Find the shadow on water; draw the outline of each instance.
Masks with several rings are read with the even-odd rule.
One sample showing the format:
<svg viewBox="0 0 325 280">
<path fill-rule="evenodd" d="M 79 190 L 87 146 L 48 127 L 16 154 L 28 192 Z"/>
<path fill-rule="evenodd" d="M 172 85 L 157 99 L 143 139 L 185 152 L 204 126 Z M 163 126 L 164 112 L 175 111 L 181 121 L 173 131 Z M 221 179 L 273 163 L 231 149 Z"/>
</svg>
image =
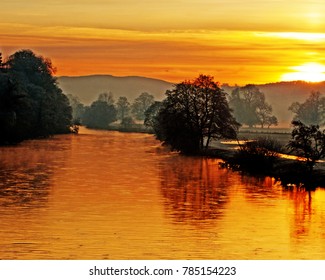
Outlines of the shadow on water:
<svg viewBox="0 0 325 280">
<path fill-rule="evenodd" d="M 290 234 L 291 240 L 297 244 L 301 244 L 307 239 L 313 238 L 317 239 L 324 240 L 325 236 L 323 229 L 325 226 L 325 190 L 321 188 L 317 188 L 313 190 L 307 189 L 304 187 L 295 186 L 291 186 L 284 189 L 284 196 L 288 199 L 292 201 L 292 213 L 290 223 Z M 315 246 L 319 246 L 316 243 Z M 307 255 L 310 252 L 306 252 Z"/>
<path fill-rule="evenodd" d="M 298 186 L 302 186 L 308 190 L 314 190 L 318 187 L 325 188 L 325 178 L 324 163 L 320 163 L 316 165 L 313 171 L 311 172 L 304 161 L 284 160 L 279 162 L 274 169 L 273 175 L 284 187 L 288 186 L 289 187 L 293 185 Z"/>
<path fill-rule="evenodd" d="M 227 192 L 228 186 L 228 180 L 227 171 L 220 170 L 216 172 L 218 165 L 216 160 L 210 160 L 212 159 L 178 156 L 167 158 L 161 167 L 161 192 L 165 200 L 166 213 L 169 213 L 173 221 L 179 223 L 184 223 L 199 224 L 211 220 L 217 219 L 223 215 L 223 210 L 228 200 L 228 196 Z"/>
<path fill-rule="evenodd" d="M 287 207 L 287 217 L 289 217 L 289 231 L 292 242 L 298 241 L 304 238 L 310 238 L 316 234 L 325 239 L 325 234 L 320 232 L 319 220 L 325 220 L 325 190 L 318 188 L 309 188 L 293 185 L 286 185 L 281 181 L 269 176 L 257 176 L 245 175 L 239 172 L 235 172 L 225 168 L 220 168 L 218 160 L 202 158 L 178 156 L 167 157 L 162 163 L 160 168 L 161 186 L 161 192 L 164 199 L 165 212 L 168 217 L 173 223 L 194 225 L 196 227 L 215 226 L 215 221 L 222 220 L 225 214 L 229 209 L 229 203 L 234 203 L 236 193 L 244 198 L 246 202 L 253 207 L 264 209 L 278 208 L 283 203 L 290 202 Z M 271 218 L 282 221 L 283 216 Z M 255 217 L 259 217 L 258 212 Z M 321 223 L 325 226 L 325 222 Z M 244 220 L 248 218 L 243 217 Z"/>
<path fill-rule="evenodd" d="M 268 205 L 272 204 L 272 202 L 281 197 L 283 188 L 280 182 L 279 182 L 272 177 L 266 176 L 254 176 L 240 175 L 240 184 L 244 187 L 245 193 L 245 197 L 249 202 L 254 203 L 259 203 L 262 201 Z"/>
<path fill-rule="evenodd" d="M 286 216 L 289 220 L 289 228 L 290 239 L 295 245 L 304 244 L 302 247 L 293 247 L 298 251 L 304 252 L 307 257 L 311 252 L 305 252 L 305 241 L 314 238 L 324 240 L 325 236 L 323 229 L 325 226 L 325 190 L 322 184 L 320 187 L 317 177 L 317 169 L 312 176 L 305 172 L 305 166 L 299 163 L 291 165 L 291 168 L 296 166 L 296 176 L 294 176 L 294 170 L 289 170 L 291 175 L 276 179 L 272 177 L 254 176 L 241 175 L 241 182 L 245 188 L 245 198 L 251 203 L 272 206 L 276 206 L 281 201 L 290 201 L 289 207 L 286 210 Z M 279 219 L 280 221 L 283 217 L 280 212 Z"/>
</svg>

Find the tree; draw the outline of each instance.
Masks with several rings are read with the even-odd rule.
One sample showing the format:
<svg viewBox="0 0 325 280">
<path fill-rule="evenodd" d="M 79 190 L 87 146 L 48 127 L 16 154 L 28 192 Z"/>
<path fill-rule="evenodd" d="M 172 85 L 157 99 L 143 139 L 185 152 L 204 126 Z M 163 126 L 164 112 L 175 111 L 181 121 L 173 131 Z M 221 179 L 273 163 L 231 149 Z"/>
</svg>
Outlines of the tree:
<svg viewBox="0 0 325 280">
<path fill-rule="evenodd" d="M 145 111 L 145 115 L 144 124 L 147 128 L 148 127 L 154 128 L 157 116 L 161 107 L 162 102 L 158 101 L 156 101 Z"/>
<path fill-rule="evenodd" d="M 277 126 L 278 125 L 278 121 L 276 117 L 274 116 L 269 116 L 266 118 L 266 122 L 265 123 L 268 127 L 269 129 L 271 125 Z"/>
<path fill-rule="evenodd" d="M 154 103 L 154 96 L 146 92 L 144 92 L 139 95 L 134 101 L 131 108 L 132 113 L 136 119 L 140 120 L 144 120 L 145 116 L 144 114 L 147 109 Z"/>
<path fill-rule="evenodd" d="M 114 99 L 113 94 L 112 92 L 106 93 L 108 92 L 106 92 L 99 94 L 98 99 L 98 100 L 106 103 L 109 105 L 113 105 L 114 103 Z"/>
<path fill-rule="evenodd" d="M 127 97 L 122 96 L 121 98 L 120 96 L 116 104 L 117 108 L 117 119 L 121 120 L 121 121 L 125 118 L 129 116 L 130 108 L 130 104 L 127 98 Z"/>
<path fill-rule="evenodd" d="M 26 96 L 19 91 L 15 84 L 14 85 L 7 74 L 1 73 L 0 76 L 0 125 L 1 129 L 0 144 L 16 142 L 20 141 L 16 135 L 17 115 L 17 111 L 22 98 Z"/>
<path fill-rule="evenodd" d="M 11 55 L 5 63 L 6 71 L 1 71 L 1 84 L 0 97 L 2 105 L 0 109 L 0 115 L 2 115 L 0 122 L 2 126 L 6 127 L 6 133 L 2 134 L 0 141 L 8 143 L 17 142 L 30 138 L 45 137 L 59 133 L 65 133 L 70 132 L 71 120 L 71 109 L 68 99 L 57 85 L 56 78 L 53 76 L 55 71 L 50 60 L 36 55 L 31 50 L 22 50 Z"/>
<path fill-rule="evenodd" d="M 295 114 L 294 119 L 294 121 L 300 121 L 308 125 L 314 124 L 315 125 L 324 125 L 325 123 L 325 97 L 321 97 L 321 93 L 319 92 L 315 92 L 313 91 L 304 103 L 300 104 L 299 102 L 294 102 L 289 108 L 289 110 L 293 112 Z"/>
<path fill-rule="evenodd" d="M 321 132 L 318 125 L 311 125 L 307 126 L 300 121 L 293 121 L 292 123 L 294 127 L 292 134 L 292 140 L 290 140 L 287 146 L 291 151 L 296 153 L 297 155 L 305 158 L 308 169 L 312 173 L 314 167 L 317 161 L 325 157 L 325 130 Z"/>
<path fill-rule="evenodd" d="M 125 117 L 121 120 L 121 124 L 120 124 L 123 129 L 128 129 L 133 128 L 131 127 L 135 125 L 135 123 L 132 117 L 128 116 L 129 117 Z"/>
<path fill-rule="evenodd" d="M 209 147 L 211 139 L 230 138 L 235 138 L 239 125 L 231 114 L 227 101 L 225 92 L 219 88 L 218 84 L 214 82 L 211 76 L 200 75 L 199 77 L 191 81 L 185 81 L 175 85 L 173 90 L 166 91 L 166 98 L 162 103 L 154 124 L 154 131 L 158 139 L 162 141 L 173 149 L 185 153 L 196 153 Z"/>
<path fill-rule="evenodd" d="M 73 123 L 74 124 L 80 125 L 82 117 L 85 111 L 85 107 L 84 104 L 82 104 L 78 97 L 68 94 L 67 96 L 69 100 L 70 105 L 72 109 L 72 113 Z"/>
<path fill-rule="evenodd" d="M 85 112 L 82 119 L 82 123 L 88 127 L 91 128 L 107 129 L 109 124 L 115 121 L 116 121 L 116 117 L 117 113 L 115 106 L 111 104 L 110 99 L 103 98 L 103 95 L 99 95 L 98 99 L 91 104 L 90 106 L 85 108 Z"/>
<path fill-rule="evenodd" d="M 272 125 L 276 125 L 277 123 L 276 117 L 272 115 L 272 106 L 266 102 L 264 93 L 263 93 L 254 85 L 247 85 L 243 87 L 238 87 L 233 90 L 231 94 L 229 99 L 229 103 L 230 107 L 234 110 L 234 115 L 237 121 L 250 127 L 257 125 L 261 125 L 262 129 L 266 125 L 270 126 Z"/>
<path fill-rule="evenodd" d="M 261 126 L 261 128 L 264 128 L 265 125 L 271 124 L 269 120 L 270 120 L 272 112 L 272 106 L 264 102 L 262 102 L 256 109 L 256 114 L 259 121 L 259 123 Z"/>
</svg>

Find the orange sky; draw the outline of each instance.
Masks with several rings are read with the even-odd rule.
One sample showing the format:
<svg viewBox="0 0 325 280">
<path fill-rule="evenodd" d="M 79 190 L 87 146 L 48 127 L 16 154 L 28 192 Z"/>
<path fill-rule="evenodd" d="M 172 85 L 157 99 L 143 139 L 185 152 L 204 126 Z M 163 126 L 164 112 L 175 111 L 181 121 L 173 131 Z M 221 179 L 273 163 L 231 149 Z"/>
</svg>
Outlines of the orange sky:
<svg viewBox="0 0 325 280">
<path fill-rule="evenodd" d="M 32 0 L 28 1 L 12 0 L 1 4 L 0 15 L 0 49 L 5 57 L 20 49 L 30 48 L 38 54 L 50 58 L 57 69 L 57 75 L 111 74 L 120 76 L 135 75 L 159 78 L 175 82 L 193 78 L 201 73 L 213 75 L 218 82 L 232 84 L 261 83 L 295 79 L 322 79 L 325 62 L 324 50 L 325 42 L 325 2 L 314 0 L 293 0 L 289 1 L 275 0 L 168 0 L 162 1 L 136 0 L 68 0 L 62 1 Z"/>
</svg>

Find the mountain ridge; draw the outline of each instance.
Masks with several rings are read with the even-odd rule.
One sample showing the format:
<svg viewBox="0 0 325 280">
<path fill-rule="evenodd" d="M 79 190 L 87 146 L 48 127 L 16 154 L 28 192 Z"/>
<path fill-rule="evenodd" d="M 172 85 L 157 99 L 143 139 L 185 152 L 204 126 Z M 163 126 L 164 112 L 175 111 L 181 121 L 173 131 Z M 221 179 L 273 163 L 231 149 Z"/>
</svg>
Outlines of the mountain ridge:
<svg viewBox="0 0 325 280">
<path fill-rule="evenodd" d="M 73 95 L 78 97 L 81 101 L 87 105 L 96 100 L 99 94 L 105 92 L 111 92 L 116 99 L 120 96 L 126 96 L 131 101 L 132 101 L 143 92 L 147 92 L 153 95 L 156 99 L 161 100 L 163 97 L 167 89 L 171 89 L 173 84 L 163 80 L 152 78 L 137 76 L 125 76 L 101 75 L 89 75 L 85 76 L 62 76 L 57 78 L 59 86 L 60 86 L 64 93 Z"/>
</svg>

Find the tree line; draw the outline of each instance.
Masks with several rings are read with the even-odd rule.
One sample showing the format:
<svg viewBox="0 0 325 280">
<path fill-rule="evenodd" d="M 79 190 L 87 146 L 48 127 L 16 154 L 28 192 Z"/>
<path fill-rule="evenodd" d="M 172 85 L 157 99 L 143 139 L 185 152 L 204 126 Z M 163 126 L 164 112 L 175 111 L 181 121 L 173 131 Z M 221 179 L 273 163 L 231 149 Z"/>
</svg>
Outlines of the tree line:
<svg viewBox="0 0 325 280">
<path fill-rule="evenodd" d="M 272 106 L 266 102 L 265 94 L 259 90 L 257 86 L 253 85 L 247 85 L 243 87 L 237 87 L 230 93 L 229 100 L 229 104 L 237 121 L 243 125 L 246 125 L 250 127 L 254 127 L 258 125 L 262 128 L 279 125 L 276 116 L 272 115 Z M 300 121 L 307 125 L 316 125 L 321 126 L 325 125 L 325 97 L 318 91 L 312 91 L 307 99 L 302 103 L 294 102 L 289 106 L 288 110 L 294 114 L 293 121 Z"/>
<path fill-rule="evenodd" d="M 85 106 L 77 97 L 67 94 L 72 108 L 73 120 L 74 124 L 78 125 L 81 124 L 89 128 L 104 129 L 108 129 L 111 123 L 118 121 L 121 127 L 126 129 L 131 128 L 139 121 L 143 122 L 145 117 L 145 113 L 150 106 L 155 103 L 154 96 L 146 92 L 141 93 L 131 104 L 126 96 L 120 96 L 116 102 L 115 102 L 112 92 L 108 93 L 103 93 L 99 94 L 98 98 L 88 106 Z"/>
</svg>

